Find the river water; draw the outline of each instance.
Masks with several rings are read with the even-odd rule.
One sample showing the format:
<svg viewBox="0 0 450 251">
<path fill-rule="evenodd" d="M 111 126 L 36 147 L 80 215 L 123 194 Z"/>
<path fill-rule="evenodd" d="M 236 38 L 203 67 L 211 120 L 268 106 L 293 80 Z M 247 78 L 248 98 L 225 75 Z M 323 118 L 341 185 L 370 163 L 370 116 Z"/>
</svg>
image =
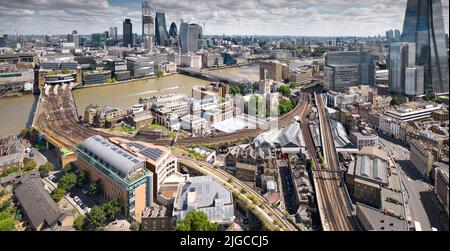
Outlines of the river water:
<svg viewBox="0 0 450 251">
<path fill-rule="evenodd" d="M 109 105 L 118 107 L 123 109 L 127 109 L 134 104 L 137 104 L 140 97 L 150 97 L 154 95 L 172 93 L 180 93 L 192 96 L 192 87 L 199 85 L 207 85 L 208 81 L 179 74 L 173 75 L 157 79 L 138 80 L 124 84 L 110 85 L 89 88 L 75 89 L 73 92 L 77 108 L 79 115 L 83 115 L 86 106 L 90 104 L 96 104 L 100 106 Z M 35 95 L 25 95 L 21 97 L 15 97 L 0 99 L 0 137 L 12 134 L 17 134 L 24 128 L 31 125 L 32 119 L 32 114 L 34 113 L 35 99 Z M 259 77 L 259 64 L 244 66 L 237 68 L 220 69 L 220 71 L 229 73 L 235 75 L 245 77 L 250 80 L 257 81 Z"/>
</svg>

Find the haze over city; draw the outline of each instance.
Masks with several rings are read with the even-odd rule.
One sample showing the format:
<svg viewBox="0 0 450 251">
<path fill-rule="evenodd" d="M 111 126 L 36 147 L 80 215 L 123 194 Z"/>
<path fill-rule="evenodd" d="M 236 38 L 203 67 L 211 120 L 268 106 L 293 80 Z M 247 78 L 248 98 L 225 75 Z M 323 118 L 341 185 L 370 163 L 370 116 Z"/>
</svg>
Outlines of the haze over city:
<svg viewBox="0 0 450 251">
<path fill-rule="evenodd" d="M 363 0 L 351 1 L 317 0 L 298 1 L 292 0 L 235 0 L 213 1 L 191 0 L 182 1 L 174 0 L 154 0 L 149 3 L 153 11 L 165 12 L 168 23 L 174 21 L 178 24 L 182 19 L 199 23 L 207 22 L 206 35 L 282 35 L 305 36 L 369 36 L 384 35 L 384 31 L 390 29 L 402 29 L 406 0 Z M 135 29 L 139 30 L 141 23 L 140 0 L 95 0 L 0 0 L 0 22 L 4 33 L 12 34 L 16 31 L 26 34 L 66 34 L 72 29 L 76 29 L 81 34 L 89 34 L 103 30 L 111 26 L 119 26 L 124 18 L 131 18 Z M 442 1 L 445 26 L 448 34 L 449 6 L 449 1 Z"/>
</svg>

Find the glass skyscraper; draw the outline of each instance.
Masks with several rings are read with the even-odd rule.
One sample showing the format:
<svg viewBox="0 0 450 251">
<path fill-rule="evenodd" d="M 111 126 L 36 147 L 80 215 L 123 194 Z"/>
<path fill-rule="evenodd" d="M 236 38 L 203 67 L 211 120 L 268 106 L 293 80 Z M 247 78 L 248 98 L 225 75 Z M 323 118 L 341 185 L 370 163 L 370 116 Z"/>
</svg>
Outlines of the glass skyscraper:
<svg viewBox="0 0 450 251">
<path fill-rule="evenodd" d="M 448 59 L 445 42 L 445 31 L 441 0 L 408 0 L 403 28 L 402 41 L 416 44 L 416 65 L 424 66 L 424 90 L 426 94 L 437 93 L 444 93 L 449 91 L 448 68 Z"/>
<path fill-rule="evenodd" d="M 165 13 L 156 12 L 156 16 L 155 29 L 156 43 L 161 46 L 164 46 L 166 41 L 168 38 L 168 34 L 167 30 L 165 17 Z"/>
<path fill-rule="evenodd" d="M 360 51 L 336 51 L 334 52 L 329 52 L 325 54 L 325 59 L 324 76 L 325 82 L 324 87 L 326 90 L 339 91 L 343 91 L 346 87 L 362 85 L 369 85 L 373 86 L 375 83 L 375 65 L 372 60 L 371 53 Z"/>
<path fill-rule="evenodd" d="M 192 52 L 196 50 L 198 45 L 199 37 L 201 37 L 201 26 L 197 24 L 193 23 L 189 23 L 184 21 L 181 21 L 179 36 L 179 42 L 181 49 L 182 52 Z"/>
<path fill-rule="evenodd" d="M 170 25 L 169 33 L 170 37 L 175 38 L 178 36 L 178 30 L 176 25 L 175 22 L 172 22 L 171 27 Z"/>
<path fill-rule="evenodd" d="M 123 23 L 123 47 L 133 46 L 132 28 L 132 24 L 130 19 L 125 19 L 125 20 Z"/>
<path fill-rule="evenodd" d="M 151 9 L 149 3 L 149 1 L 143 0 L 142 3 L 142 34 L 143 38 L 144 46 L 147 49 L 151 49 L 153 43 L 154 29 L 154 20 L 151 14 Z"/>
</svg>

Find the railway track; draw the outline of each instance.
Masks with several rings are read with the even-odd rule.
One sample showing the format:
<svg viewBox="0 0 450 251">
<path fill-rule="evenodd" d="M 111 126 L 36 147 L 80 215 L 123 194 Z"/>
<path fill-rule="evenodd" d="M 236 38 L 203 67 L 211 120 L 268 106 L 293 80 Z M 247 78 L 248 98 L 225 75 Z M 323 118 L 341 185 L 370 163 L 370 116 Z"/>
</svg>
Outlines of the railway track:
<svg viewBox="0 0 450 251">
<path fill-rule="evenodd" d="M 273 207 L 269 201 L 246 184 L 225 171 L 211 167 L 209 163 L 201 162 L 203 164 L 202 166 L 198 165 L 197 166 L 204 169 L 218 178 L 224 181 L 231 179 L 233 184 L 236 185 L 239 190 L 244 189 L 249 195 L 253 195 L 262 202 L 260 208 L 265 209 L 278 219 L 283 226 L 289 231 L 298 231 L 299 227 L 287 220 L 281 211 L 277 208 Z M 177 156 L 178 159 L 187 161 L 195 163 L 199 162 L 184 156 Z"/>
<path fill-rule="evenodd" d="M 37 126 L 40 131 L 53 138 L 61 139 L 57 141 L 64 141 L 64 145 L 69 148 L 81 143 L 85 139 L 94 135 L 100 135 L 106 137 L 118 137 L 116 135 L 98 131 L 80 124 L 77 120 L 75 107 L 73 104 L 73 97 L 69 88 L 60 90 L 55 95 L 52 88 L 58 88 L 58 86 L 54 86 L 50 88 L 48 95 L 42 94 L 41 98 L 43 98 L 38 115 Z M 263 128 L 253 129 L 246 129 L 231 133 L 220 133 L 213 136 L 184 138 L 185 139 L 178 139 L 174 144 L 184 146 L 185 145 L 196 144 L 229 142 L 238 139 L 243 139 L 256 136 L 261 133 L 267 131 L 269 127 L 267 129 Z M 293 110 L 281 116 L 279 120 L 274 123 L 278 123 L 278 127 L 284 127 L 290 123 L 295 115 L 303 112 L 306 106 L 304 102 L 299 102 Z M 164 139 L 156 140 L 137 135 L 132 139 L 153 143 L 159 145 L 169 145 L 173 143 L 173 139 Z"/>
<path fill-rule="evenodd" d="M 319 114 L 319 118 L 321 126 L 321 132 L 323 140 L 323 151 L 326 164 L 323 169 L 328 169 L 334 172 L 319 172 L 315 174 L 316 180 L 315 180 L 318 184 L 324 208 L 325 215 L 322 216 L 328 221 L 324 224 L 324 229 L 335 231 L 354 231 L 358 229 L 353 217 L 353 213 L 347 200 L 343 178 L 340 173 L 336 172 L 339 168 L 338 162 L 331 130 L 322 97 L 320 94 L 315 94 L 315 99 Z M 320 166 L 315 161 L 315 166 Z M 316 158 L 318 154 L 314 151 Z"/>
</svg>

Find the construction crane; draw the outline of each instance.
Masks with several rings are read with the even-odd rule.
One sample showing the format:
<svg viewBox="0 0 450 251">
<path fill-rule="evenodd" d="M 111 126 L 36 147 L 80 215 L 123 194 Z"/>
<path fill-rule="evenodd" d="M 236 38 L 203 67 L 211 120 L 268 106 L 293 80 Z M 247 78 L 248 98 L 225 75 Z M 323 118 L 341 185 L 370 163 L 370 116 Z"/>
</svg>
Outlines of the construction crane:
<svg viewBox="0 0 450 251">
<path fill-rule="evenodd" d="M 215 16 L 211 14 L 203 23 L 203 32 L 204 34 L 202 35 L 206 35 L 206 24 L 210 19 L 214 17 Z"/>
</svg>

